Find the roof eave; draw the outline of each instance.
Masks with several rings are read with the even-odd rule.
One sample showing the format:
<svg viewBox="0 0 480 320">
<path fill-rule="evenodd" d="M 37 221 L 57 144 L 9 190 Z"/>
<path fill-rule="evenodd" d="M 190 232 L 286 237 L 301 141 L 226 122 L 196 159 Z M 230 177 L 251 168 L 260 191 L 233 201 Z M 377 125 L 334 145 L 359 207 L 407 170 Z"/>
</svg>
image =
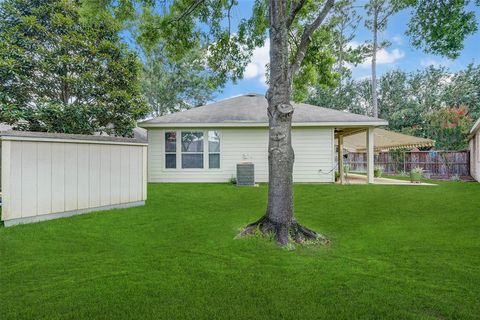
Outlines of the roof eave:
<svg viewBox="0 0 480 320">
<path fill-rule="evenodd" d="M 472 128 L 469 133 L 469 139 L 471 139 L 473 137 L 480 127 L 480 117 L 474 124 Z"/>
<path fill-rule="evenodd" d="M 148 129 L 149 128 L 176 128 L 199 127 L 268 127 L 268 123 L 258 122 L 235 122 L 213 123 L 177 123 L 179 122 L 171 123 L 148 123 L 144 122 L 138 124 L 139 127 Z M 378 121 L 361 121 L 355 122 L 351 121 L 333 122 L 296 122 L 292 123 L 292 127 L 375 127 L 384 126 L 388 125 L 388 121 L 380 120 Z"/>
</svg>

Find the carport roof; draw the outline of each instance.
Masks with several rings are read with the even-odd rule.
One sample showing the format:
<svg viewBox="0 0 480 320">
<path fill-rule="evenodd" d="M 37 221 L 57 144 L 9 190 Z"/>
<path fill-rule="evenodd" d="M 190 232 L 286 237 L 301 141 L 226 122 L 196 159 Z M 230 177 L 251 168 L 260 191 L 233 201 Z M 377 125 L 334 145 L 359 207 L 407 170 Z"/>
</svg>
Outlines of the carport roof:
<svg viewBox="0 0 480 320">
<path fill-rule="evenodd" d="M 391 131 L 378 128 L 373 129 L 374 135 L 374 149 L 377 151 L 404 148 L 431 147 L 435 145 L 435 141 L 430 139 L 422 138 Z M 366 131 L 344 137 L 344 146 L 347 150 L 356 151 L 366 151 Z"/>
</svg>

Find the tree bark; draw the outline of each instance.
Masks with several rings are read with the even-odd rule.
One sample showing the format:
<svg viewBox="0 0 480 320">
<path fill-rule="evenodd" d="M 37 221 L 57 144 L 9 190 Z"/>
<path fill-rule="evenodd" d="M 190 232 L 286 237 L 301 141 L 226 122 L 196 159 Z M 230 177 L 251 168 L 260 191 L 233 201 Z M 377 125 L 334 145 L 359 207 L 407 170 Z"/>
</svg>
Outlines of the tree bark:
<svg viewBox="0 0 480 320">
<path fill-rule="evenodd" d="M 287 244 L 290 237 L 297 242 L 302 242 L 307 239 L 320 239 L 324 242 L 329 242 L 326 238 L 309 229 L 298 224 L 294 217 L 293 190 L 293 175 L 294 151 L 292 147 L 291 134 L 292 117 L 294 110 L 290 100 L 292 88 L 292 77 L 289 60 L 287 5 L 286 0 L 269 0 L 270 35 L 270 70 L 269 87 L 266 96 L 268 102 L 269 134 L 268 156 L 269 166 L 269 180 L 268 203 L 266 213 L 261 219 L 247 226 L 240 235 L 248 234 L 259 228 L 262 233 L 273 233 L 278 244 L 283 245 Z"/>
<path fill-rule="evenodd" d="M 374 11 L 373 26 L 373 43 L 372 62 L 371 66 L 372 72 L 372 116 L 378 119 L 378 109 L 377 86 L 377 80 L 376 65 L 378 45 L 378 14 L 379 8 L 375 7 Z"/>
<path fill-rule="evenodd" d="M 269 125 L 269 144 L 268 148 L 269 162 L 269 188 L 267 212 L 266 217 L 276 225 L 276 236 L 278 244 L 286 244 L 288 240 L 288 231 L 293 219 L 293 173 L 294 153 L 291 142 L 291 124 L 293 113 L 293 108 L 290 102 L 291 90 L 291 81 L 289 72 L 288 49 L 288 35 L 286 11 L 286 0 L 270 2 L 270 86 L 267 93 Z"/>
</svg>

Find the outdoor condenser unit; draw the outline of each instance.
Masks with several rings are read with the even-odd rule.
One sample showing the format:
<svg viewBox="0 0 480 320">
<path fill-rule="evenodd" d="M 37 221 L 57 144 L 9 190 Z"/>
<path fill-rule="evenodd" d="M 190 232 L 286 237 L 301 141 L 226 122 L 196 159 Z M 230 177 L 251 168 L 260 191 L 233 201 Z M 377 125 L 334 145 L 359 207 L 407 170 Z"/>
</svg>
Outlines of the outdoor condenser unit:
<svg viewBox="0 0 480 320">
<path fill-rule="evenodd" d="M 245 162 L 237 164 L 237 185 L 240 186 L 254 186 L 255 184 L 254 169 L 254 164 L 249 162 Z"/>
</svg>

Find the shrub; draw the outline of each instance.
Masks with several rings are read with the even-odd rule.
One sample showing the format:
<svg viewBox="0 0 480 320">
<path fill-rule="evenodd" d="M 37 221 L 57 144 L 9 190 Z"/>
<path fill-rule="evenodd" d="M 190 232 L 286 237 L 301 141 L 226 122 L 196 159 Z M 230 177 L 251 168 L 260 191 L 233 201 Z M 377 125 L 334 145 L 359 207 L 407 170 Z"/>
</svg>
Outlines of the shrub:
<svg viewBox="0 0 480 320">
<path fill-rule="evenodd" d="M 420 182 L 423 177 L 423 169 L 420 167 L 414 167 L 410 172 L 410 176 L 411 182 Z"/>
<path fill-rule="evenodd" d="M 375 166 L 374 169 L 374 177 L 377 177 L 378 178 L 382 176 L 384 168 L 381 166 Z"/>
<path fill-rule="evenodd" d="M 450 179 L 452 181 L 456 182 L 460 182 L 461 180 L 460 176 L 457 174 L 453 175 Z"/>
</svg>

